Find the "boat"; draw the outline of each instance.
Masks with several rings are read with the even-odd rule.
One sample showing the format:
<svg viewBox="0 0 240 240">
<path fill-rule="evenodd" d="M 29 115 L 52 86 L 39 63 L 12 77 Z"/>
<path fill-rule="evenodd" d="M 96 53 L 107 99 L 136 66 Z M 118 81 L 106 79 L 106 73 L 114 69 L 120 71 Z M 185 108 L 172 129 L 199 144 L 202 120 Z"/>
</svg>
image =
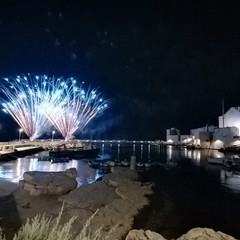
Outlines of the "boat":
<svg viewBox="0 0 240 240">
<path fill-rule="evenodd" d="M 49 156 L 48 161 L 50 161 L 51 164 L 56 163 L 65 163 L 70 161 L 71 159 L 67 157 L 53 158 L 55 157 L 50 157 Z"/>
<path fill-rule="evenodd" d="M 237 173 L 235 172 L 240 173 L 240 165 L 238 164 L 230 164 L 226 166 L 227 171 Z"/>
<path fill-rule="evenodd" d="M 62 146 L 55 149 L 49 151 L 49 156 L 52 157 L 68 157 L 72 159 L 74 158 L 74 159 L 93 158 L 98 157 L 98 155 L 100 151 L 100 149 L 93 145 L 83 145 L 85 146 L 77 147 L 70 147 L 68 148 L 63 146 L 63 149 Z"/>
<path fill-rule="evenodd" d="M 42 156 L 37 158 L 39 162 L 40 161 L 49 161 L 49 156 Z"/>
<path fill-rule="evenodd" d="M 88 163 L 89 167 L 96 169 L 100 168 L 101 166 L 101 165 L 100 161 L 93 160 L 89 160 Z"/>
<path fill-rule="evenodd" d="M 150 168 L 151 166 L 151 160 L 149 158 L 148 162 L 145 162 L 144 164 L 145 168 Z"/>
<path fill-rule="evenodd" d="M 193 144 L 189 144 L 185 146 L 187 149 L 194 150 L 199 150 L 203 148 L 199 145 Z"/>
<path fill-rule="evenodd" d="M 142 162 L 137 162 L 136 165 L 138 168 L 143 168 L 144 167 L 144 163 Z"/>
<path fill-rule="evenodd" d="M 126 167 L 130 166 L 130 162 L 128 161 L 126 160 L 128 159 L 123 159 L 125 160 L 121 161 L 121 165 L 125 167 Z"/>
<path fill-rule="evenodd" d="M 207 159 L 209 164 L 213 164 L 222 165 L 231 164 L 233 160 L 230 158 L 224 157 L 216 158 L 212 157 L 208 157 Z"/>
<path fill-rule="evenodd" d="M 27 146 L 21 147 L 23 146 L 17 146 L 19 147 L 14 147 L 16 148 L 8 151 L 0 151 L 0 161 L 4 161 L 15 160 L 19 158 L 20 158 L 37 153 L 38 153 L 44 150 L 42 147 L 31 146 Z"/>
<path fill-rule="evenodd" d="M 114 161 L 109 160 L 105 162 L 107 163 L 106 164 L 110 167 L 115 167 L 116 166 L 116 162 Z"/>
<path fill-rule="evenodd" d="M 231 146 L 219 149 L 218 151 L 225 153 L 225 152 L 230 153 L 240 153 L 240 146 L 234 145 L 232 146 Z"/>
<path fill-rule="evenodd" d="M 209 157 L 207 158 L 208 162 L 208 163 L 213 164 L 227 165 L 231 166 L 232 165 L 240 165 L 240 157 L 238 155 L 234 155 L 232 156 L 228 156 L 217 158 Z"/>
</svg>

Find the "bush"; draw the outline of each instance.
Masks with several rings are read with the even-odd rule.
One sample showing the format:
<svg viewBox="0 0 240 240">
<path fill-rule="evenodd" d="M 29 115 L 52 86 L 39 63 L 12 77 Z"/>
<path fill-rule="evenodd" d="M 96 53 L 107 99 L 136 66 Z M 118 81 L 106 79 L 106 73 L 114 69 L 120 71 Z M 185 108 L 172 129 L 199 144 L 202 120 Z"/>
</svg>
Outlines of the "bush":
<svg viewBox="0 0 240 240">
<path fill-rule="evenodd" d="M 22 226 L 20 230 L 14 235 L 13 240 L 102 240 L 101 233 L 102 228 L 100 228 L 95 232 L 90 232 L 89 228 L 91 221 L 98 211 L 98 210 L 89 218 L 78 235 L 71 231 L 72 230 L 72 226 L 74 222 L 77 217 L 73 217 L 67 222 L 63 224 L 60 224 L 61 217 L 63 212 L 63 206 L 57 218 L 54 221 L 50 218 L 46 218 L 45 215 L 38 215 L 32 219 L 27 219 L 26 223 Z M 0 240 L 5 240 L 3 233 L 0 227 Z"/>
</svg>

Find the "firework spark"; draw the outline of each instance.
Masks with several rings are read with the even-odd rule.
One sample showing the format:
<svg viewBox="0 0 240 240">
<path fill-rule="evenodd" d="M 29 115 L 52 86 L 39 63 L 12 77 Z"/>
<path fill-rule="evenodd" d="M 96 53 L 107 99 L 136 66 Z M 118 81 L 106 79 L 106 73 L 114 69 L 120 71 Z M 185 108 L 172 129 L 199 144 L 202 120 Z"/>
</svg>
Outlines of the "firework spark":
<svg viewBox="0 0 240 240">
<path fill-rule="evenodd" d="M 101 93 L 97 93 L 95 89 L 91 90 L 90 88 L 85 92 L 82 85 L 78 87 L 75 80 L 72 78 L 65 80 L 62 78 L 49 78 L 45 75 L 41 76 L 36 76 L 32 79 L 30 75 L 28 77 L 24 76 L 18 76 L 15 78 L 5 78 L 7 84 L 1 86 L 1 91 L 5 94 L 7 101 L 3 100 L 4 111 L 11 115 L 21 128 L 29 137 L 32 140 L 40 137 L 44 132 L 48 131 L 52 124 L 62 135 L 66 140 L 74 137 L 74 133 L 78 130 L 82 130 L 93 118 L 100 114 L 106 109 L 108 105 L 107 101 L 103 100 Z"/>
<path fill-rule="evenodd" d="M 11 115 L 21 128 L 31 140 L 35 139 L 41 136 L 43 132 L 49 127 L 49 123 L 47 119 L 39 110 L 39 106 L 42 101 L 42 96 L 41 94 L 46 87 L 44 84 L 36 84 L 30 77 L 22 76 L 18 76 L 15 78 L 5 78 L 6 84 L 1 86 L 1 89 L 7 98 L 8 101 L 3 101 L 4 111 Z"/>
<path fill-rule="evenodd" d="M 61 104 L 55 105 L 53 106 L 55 107 L 54 111 L 48 111 L 46 107 L 45 114 L 49 120 L 54 126 L 62 135 L 66 140 L 73 138 L 76 131 L 82 131 L 87 124 L 95 117 L 101 114 L 108 106 L 107 100 L 103 100 L 102 93 L 97 93 L 97 89 L 90 89 L 90 86 L 86 92 L 84 89 L 82 84 L 79 88 L 76 84 L 76 81 L 73 79 L 68 80 L 64 83 L 65 87 L 64 96 Z M 49 108 L 53 110 L 53 107 Z"/>
</svg>

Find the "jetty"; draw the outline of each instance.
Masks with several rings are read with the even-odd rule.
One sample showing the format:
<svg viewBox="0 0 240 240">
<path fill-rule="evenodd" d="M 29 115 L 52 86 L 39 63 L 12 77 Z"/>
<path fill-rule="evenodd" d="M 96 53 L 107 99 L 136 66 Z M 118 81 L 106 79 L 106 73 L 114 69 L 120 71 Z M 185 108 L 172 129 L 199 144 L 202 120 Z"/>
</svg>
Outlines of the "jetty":
<svg viewBox="0 0 240 240">
<path fill-rule="evenodd" d="M 67 140 L 61 139 L 38 139 L 33 141 L 27 140 L 18 140 L 6 142 L 0 142 L 0 160 L 16 159 L 27 155 L 32 154 L 45 150 L 51 150 L 63 145 L 76 146 L 81 146 L 89 144 L 118 144 L 116 145 L 125 144 L 144 144 L 157 145 L 161 145 L 161 142 L 157 141 L 150 141 L 130 140 L 132 141 L 126 140 L 102 140 L 76 139 L 65 141 Z"/>
</svg>

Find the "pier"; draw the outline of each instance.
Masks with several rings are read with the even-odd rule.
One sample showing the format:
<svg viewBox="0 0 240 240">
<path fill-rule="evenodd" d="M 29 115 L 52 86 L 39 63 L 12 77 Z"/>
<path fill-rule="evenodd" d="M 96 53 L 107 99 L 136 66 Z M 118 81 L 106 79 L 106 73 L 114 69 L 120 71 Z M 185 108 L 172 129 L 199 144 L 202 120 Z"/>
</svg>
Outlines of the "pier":
<svg viewBox="0 0 240 240">
<path fill-rule="evenodd" d="M 81 139 L 76 139 L 65 141 L 67 140 L 61 139 L 53 139 L 55 140 L 49 139 L 38 139 L 34 141 L 27 140 L 15 141 L 4 142 L 0 142 L 0 152 L 1 154 L 10 152 L 14 152 L 16 150 L 21 150 L 28 149 L 36 147 L 41 147 L 45 149 L 53 148 L 58 146 L 62 144 L 81 143 L 85 143 L 114 144 L 147 144 L 158 145 L 163 143 L 159 141 L 153 141 L 129 140 L 103 140 L 97 139 L 99 140 Z"/>
</svg>

